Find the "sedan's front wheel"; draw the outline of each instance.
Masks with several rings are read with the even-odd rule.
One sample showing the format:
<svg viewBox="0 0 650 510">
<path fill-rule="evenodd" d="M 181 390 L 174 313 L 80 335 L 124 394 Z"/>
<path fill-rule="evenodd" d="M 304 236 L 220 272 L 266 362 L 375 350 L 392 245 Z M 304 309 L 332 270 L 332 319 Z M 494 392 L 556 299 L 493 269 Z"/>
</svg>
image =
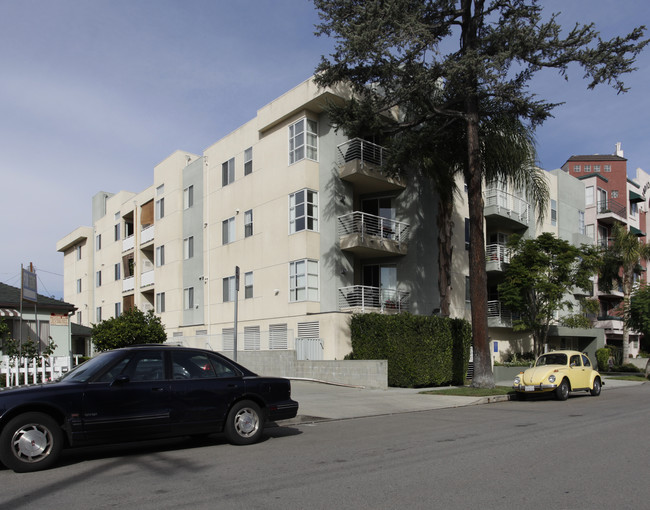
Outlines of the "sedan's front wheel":
<svg viewBox="0 0 650 510">
<path fill-rule="evenodd" d="M 566 379 L 563 379 L 560 385 L 556 388 L 555 393 L 556 398 L 559 400 L 564 401 L 568 399 L 569 391 L 569 387 L 568 383 Z"/>
<path fill-rule="evenodd" d="M 600 395 L 602 386 L 599 378 L 596 378 L 593 383 L 593 387 L 590 391 L 591 396 L 598 396 Z"/>
<path fill-rule="evenodd" d="M 49 468 L 57 461 L 63 446 L 63 435 L 61 427 L 54 419 L 44 413 L 30 412 L 18 416 L 9 421 L 0 434 L 0 461 L 7 467 L 17 472 L 31 472 Z"/>
<path fill-rule="evenodd" d="M 264 416 L 259 406 L 255 402 L 243 400 L 237 403 L 230 410 L 225 427 L 225 433 L 227 438 L 231 443 L 241 445 L 251 444 L 256 442 L 262 437 L 264 422 Z"/>
</svg>

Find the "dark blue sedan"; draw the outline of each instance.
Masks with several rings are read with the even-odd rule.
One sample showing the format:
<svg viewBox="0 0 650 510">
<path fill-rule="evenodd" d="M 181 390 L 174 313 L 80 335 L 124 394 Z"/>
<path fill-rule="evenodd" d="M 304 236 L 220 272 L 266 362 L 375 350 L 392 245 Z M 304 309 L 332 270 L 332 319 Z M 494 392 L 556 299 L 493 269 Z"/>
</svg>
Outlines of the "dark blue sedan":
<svg viewBox="0 0 650 510">
<path fill-rule="evenodd" d="M 261 377 L 223 356 L 212 351 L 155 344 L 131 347 L 104 352 L 72 370 L 58 381 L 45 384 L 0 390 L 0 462 L 17 472 L 29 472 L 48 468 L 56 462 L 63 448 L 189 435 L 205 435 L 215 432 L 223 432 L 232 444 L 251 444 L 261 439 L 265 422 L 294 418 L 299 404 L 291 399 L 290 381 L 282 378 Z"/>
</svg>

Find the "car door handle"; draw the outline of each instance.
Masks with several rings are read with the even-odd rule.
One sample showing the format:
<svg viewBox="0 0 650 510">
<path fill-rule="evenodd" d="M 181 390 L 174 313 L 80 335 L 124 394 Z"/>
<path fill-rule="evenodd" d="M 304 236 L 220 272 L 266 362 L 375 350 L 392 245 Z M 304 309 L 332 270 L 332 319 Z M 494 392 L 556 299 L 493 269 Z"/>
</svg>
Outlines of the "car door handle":
<svg viewBox="0 0 650 510">
<path fill-rule="evenodd" d="M 164 391 L 164 388 L 162 387 L 156 387 L 152 388 L 152 391 L 155 392 L 160 392 Z"/>
</svg>

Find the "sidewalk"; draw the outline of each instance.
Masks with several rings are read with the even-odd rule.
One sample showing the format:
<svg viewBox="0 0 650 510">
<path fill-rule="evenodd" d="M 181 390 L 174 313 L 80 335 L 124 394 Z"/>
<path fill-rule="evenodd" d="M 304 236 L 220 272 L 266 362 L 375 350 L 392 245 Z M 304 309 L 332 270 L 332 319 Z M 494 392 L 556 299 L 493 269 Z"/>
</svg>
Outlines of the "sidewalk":
<svg viewBox="0 0 650 510">
<path fill-rule="evenodd" d="M 473 397 L 420 394 L 428 389 L 389 388 L 385 390 L 355 388 L 301 380 L 292 380 L 292 398 L 298 401 L 300 406 L 298 416 L 291 420 L 282 421 L 282 425 L 355 418 L 440 409 L 507 401 L 508 395 L 488 397 Z M 604 377 L 605 383 L 602 390 L 606 391 L 618 387 L 643 384 L 638 382 L 611 380 Z M 508 386 L 512 381 L 498 382 L 497 385 Z"/>
</svg>

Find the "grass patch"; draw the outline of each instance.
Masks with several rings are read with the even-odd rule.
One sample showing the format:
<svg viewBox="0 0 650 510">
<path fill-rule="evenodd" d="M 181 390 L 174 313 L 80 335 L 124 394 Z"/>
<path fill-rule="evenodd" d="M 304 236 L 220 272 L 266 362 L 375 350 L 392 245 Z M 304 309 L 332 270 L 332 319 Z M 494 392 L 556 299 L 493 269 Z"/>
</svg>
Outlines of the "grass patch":
<svg viewBox="0 0 650 510">
<path fill-rule="evenodd" d="M 463 396 L 478 397 L 501 395 L 506 395 L 514 392 L 510 386 L 497 386 L 491 389 L 485 388 L 475 388 L 468 386 L 464 386 L 462 387 L 452 387 L 425 391 L 421 392 L 422 394 L 441 395 Z"/>
<path fill-rule="evenodd" d="M 608 379 L 618 380 L 631 381 L 640 382 L 644 382 L 648 380 L 644 376 L 640 375 L 623 375 L 619 376 L 608 376 L 604 377 L 606 381 Z"/>
</svg>

